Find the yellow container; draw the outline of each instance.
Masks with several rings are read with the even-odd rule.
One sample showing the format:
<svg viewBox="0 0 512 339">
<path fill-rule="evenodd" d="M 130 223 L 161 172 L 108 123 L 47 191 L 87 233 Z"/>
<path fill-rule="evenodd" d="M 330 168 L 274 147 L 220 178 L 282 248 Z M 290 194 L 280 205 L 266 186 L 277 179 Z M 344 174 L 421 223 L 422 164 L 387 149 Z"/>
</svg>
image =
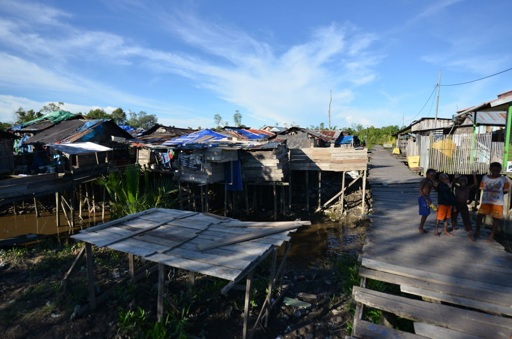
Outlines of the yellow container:
<svg viewBox="0 0 512 339">
<path fill-rule="evenodd" d="M 419 168 L 420 156 L 408 156 L 407 159 L 408 164 L 409 168 Z"/>
</svg>

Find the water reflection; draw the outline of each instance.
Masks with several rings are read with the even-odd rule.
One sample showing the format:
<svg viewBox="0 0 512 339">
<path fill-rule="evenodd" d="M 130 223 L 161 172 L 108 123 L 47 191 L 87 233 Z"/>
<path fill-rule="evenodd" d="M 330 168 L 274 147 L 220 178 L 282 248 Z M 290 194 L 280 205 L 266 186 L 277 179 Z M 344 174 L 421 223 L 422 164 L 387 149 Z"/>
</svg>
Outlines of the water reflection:
<svg viewBox="0 0 512 339">
<path fill-rule="evenodd" d="M 28 234 L 54 235 L 65 234 L 71 231 L 64 214 L 60 214 L 59 227 L 57 227 L 56 214 L 45 213 L 36 218 L 35 213 L 27 213 L 25 214 L 8 214 L 0 217 L 0 240 Z M 102 218 L 101 213 L 87 213 L 82 215 L 83 220 L 76 220 L 73 232 L 76 232 L 84 228 L 95 225 L 102 222 Z M 109 221 L 109 214 L 105 212 L 105 221 Z"/>
<path fill-rule="evenodd" d="M 291 234 L 291 245 L 287 260 L 290 266 L 303 269 L 308 268 L 319 267 L 323 264 L 323 260 L 331 258 L 343 252 L 353 252 L 360 249 L 362 240 L 360 227 L 354 228 L 338 223 L 319 223 L 301 227 L 295 232 Z"/>
</svg>

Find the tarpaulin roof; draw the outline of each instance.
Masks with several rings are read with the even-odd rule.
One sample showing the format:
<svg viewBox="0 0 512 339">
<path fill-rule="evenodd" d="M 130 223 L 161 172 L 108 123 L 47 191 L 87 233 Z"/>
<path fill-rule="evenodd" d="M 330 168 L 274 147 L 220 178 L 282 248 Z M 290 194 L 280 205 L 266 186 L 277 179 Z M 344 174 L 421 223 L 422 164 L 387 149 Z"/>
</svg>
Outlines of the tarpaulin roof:
<svg viewBox="0 0 512 339">
<path fill-rule="evenodd" d="M 228 139 L 228 136 L 214 131 L 209 129 L 205 129 L 175 138 L 168 140 L 161 145 L 168 146 L 181 146 L 189 144 L 200 143 L 204 143 L 202 144 L 208 143 L 212 141 L 217 141 L 224 140 Z"/>
<path fill-rule="evenodd" d="M 50 147 L 61 152 L 73 155 L 82 154 L 101 152 L 111 151 L 113 149 L 91 142 L 78 142 L 80 143 L 64 144 L 47 144 L 46 146 Z"/>
<path fill-rule="evenodd" d="M 48 113 L 40 117 L 24 123 L 12 127 L 11 129 L 14 130 L 19 130 L 23 128 L 44 120 L 47 120 L 54 124 L 62 121 L 77 118 L 84 118 L 80 115 L 74 114 L 70 112 L 59 110 L 61 111 L 57 111 L 49 113 Z"/>
</svg>

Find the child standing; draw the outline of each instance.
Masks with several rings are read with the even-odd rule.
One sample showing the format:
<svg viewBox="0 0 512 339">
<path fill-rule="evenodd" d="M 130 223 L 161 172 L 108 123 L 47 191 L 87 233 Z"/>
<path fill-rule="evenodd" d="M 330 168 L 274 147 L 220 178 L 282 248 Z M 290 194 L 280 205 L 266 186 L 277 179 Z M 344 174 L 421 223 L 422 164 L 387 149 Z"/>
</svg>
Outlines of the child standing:
<svg viewBox="0 0 512 339">
<path fill-rule="evenodd" d="M 421 216 L 420 223 L 418 229 L 421 234 L 425 234 L 428 232 L 424 229 L 424 225 L 428 216 L 430 213 L 430 207 L 432 203 L 430 196 L 431 190 L 437 186 L 437 182 L 435 180 L 436 171 L 433 169 L 428 169 L 426 173 L 426 177 L 421 180 L 419 187 L 419 195 L 418 199 L 419 211 L 419 215 Z"/>
<path fill-rule="evenodd" d="M 439 176 L 439 183 L 437 187 L 438 195 L 438 208 L 436 217 L 435 232 L 434 236 L 439 236 L 438 229 L 439 224 L 442 220 L 444 222 L 442 234 L 448 236 L 452 236 L 454 235 L 447 231 L 448 221 L 451 217 L 451 213 L 452 207 L 455 203 L 455 197 L 452 191 L 452 184 L 450 183 L 448 175 L 445 173 L 441 173 Z"/>
<path fill-rule="evenodd" d="M 455 183 L 454 188 L 455 200 L 455 204 L 452 210 L 452 230 L 456 230 L 458 228 L 456 227 L 458 214 L 460 214 L 464 225 L 464 227 L 471 242 L 476 242 L 473 234 L 469 211 L 467 203 L 468 203 L 470 193 L 472 189 L 477 187 L 477 180 L 476 175 L 477 171 L 473 171 L 473 184 L 468 185 L 468 180 L 466 176 L 461 176 L 458 174 L 455 175 Z"/>
<path fill-rule="evenodd" d="M 504 193 L 507 193 L 509 189 L 509 183 L 507 178 L 501 175 L 502 165 L 497 162 L 492 162 L 489 169 L 490 174 L 484 175 L 480 184 L 480 189 L 482 192 L 481 204 L 478 210 L 475 237 L 478 238 L 480 234 L 480 228 L 485 215 L 491 215 L 493 220 L 492 229 L 487 241 L 494 241 L 494 237 L 497 230 L 498 225 L 503 218 Z"/>
</svg>

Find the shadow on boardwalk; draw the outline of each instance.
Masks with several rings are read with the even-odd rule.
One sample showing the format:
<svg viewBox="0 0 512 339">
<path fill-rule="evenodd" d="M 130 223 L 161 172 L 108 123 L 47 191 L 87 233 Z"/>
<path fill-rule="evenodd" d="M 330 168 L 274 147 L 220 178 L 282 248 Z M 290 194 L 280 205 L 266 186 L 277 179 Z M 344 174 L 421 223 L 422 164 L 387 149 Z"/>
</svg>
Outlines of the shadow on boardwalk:
<svg viewBox="0 0 512 339">
<path fill-rule="evenodd" d="M 417 204 L 419 177 L 381 147 L 373 151 L 370 167 L 369 180 L 372 186 L 373 205 L 372 224 L 367 231 L 367 242 L 363 250 L 361 270 L 362 287 L 354 287 L 353 295 L 358 305 L 354 322 L 353 336 L 378 338 L 391 336 L 408 337 L 449 338 L 511 338 L 512 328 L 512 255 L 504 250 L 502 245 L 481 240 L 474 243 L 469 242 L 463 229 L 454 231 L 454 237 L 432 236 L 436 217 L 431 214 L 425 226 L 429 233 L 425 235 L 418 233 L 419 216 Z M 411 320 L 413 325 L 408 333 L 372 323 L 364 318 L 365 309 L 378 309 L 384 311 L 387 319 L 405 318 Z M 397 286 L 397 293 L 385 293 L 368 288 L 367 279 L 390 283 Z"/>
</svg>

